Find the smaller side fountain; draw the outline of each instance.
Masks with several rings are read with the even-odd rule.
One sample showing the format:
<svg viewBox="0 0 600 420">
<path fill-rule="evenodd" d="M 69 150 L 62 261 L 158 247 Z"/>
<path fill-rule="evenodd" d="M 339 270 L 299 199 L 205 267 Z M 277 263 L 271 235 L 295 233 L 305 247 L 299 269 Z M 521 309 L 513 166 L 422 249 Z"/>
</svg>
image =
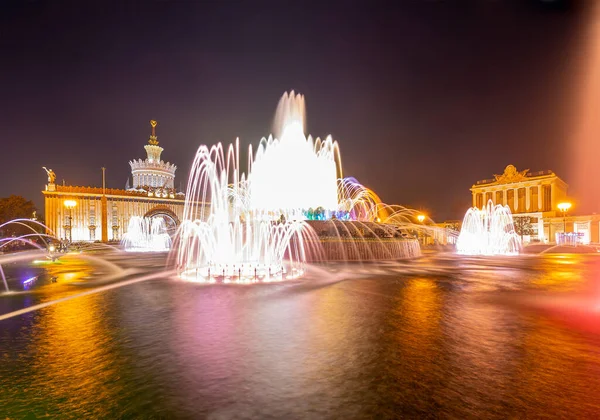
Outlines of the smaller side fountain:
<svg viewBox="0 0 600 420">
<path fill-rule="evenodd" d="M 515 230 L 512 215 L 508 206 L 494 205 L 490 199 L 486 206 L 481 210 L 475 207 L 468 209 L 464 217 L 462 227 L 457 242 L 456 249 L 459 254 L 468 255 L 514 255 L 519 254 L 521 247 L 521 242 L 519 237 Z"/>
<path fill-rule="evenodd" d="M 170 251 L 172 243 L 171 238 L 167 232 L 164 220 L 159 217 L 146 218 L 135 216 L 130 219 L 127 232 L 122 239 L 121 244 L 127 252 L 161 252 Z"/>
</svg>

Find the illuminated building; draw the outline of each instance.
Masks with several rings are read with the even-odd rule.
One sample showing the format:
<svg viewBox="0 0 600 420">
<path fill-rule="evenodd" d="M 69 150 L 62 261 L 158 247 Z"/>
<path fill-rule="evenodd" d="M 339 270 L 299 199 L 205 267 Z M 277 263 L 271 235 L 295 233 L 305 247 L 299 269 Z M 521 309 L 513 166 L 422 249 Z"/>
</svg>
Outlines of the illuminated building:
<svg viewBox="0 0 600 420">
<path fill-rule="evenodd" d="M 156 190 L 160 195 L 165 197 L 169 194 L 169 190 L 174 190 L 174 180 L 177 167 L 171 163 L 165 162 L 160 159 L 161 154 L 164 149 L 158 145 L 159 143 L 155 131 L 157 122 L 153 120 L 151 122 L 152 132 L 147 145 L 144 147 L 147 153 L 147 158 L 144 160 L 141 159 L 129 161 L 132 170 L 133 186 L 132 190 L 137 190 L 141 189 L 146 190 L 149 188 Z M 159 190 L 164 189 L 164 191 Z"/>
<path fill-rule="evenodd" d="M 600 215 L 570 215 L 559 211 L 559 203 L 571 200 L 567 196 L 568 185 L 552 171 L 531 172 L 527 170 L 519 171 L 512 165 L 508 165 L 502 175 L 494 175 L 494 178 L 478 181 L 471 187 L 473 207 L 482 208 L 490 200 L 495 204 L 505 205 L 509 207 L 514 217 L 528 217 L 531 228 L 531 234 L 523 236 L 525 242 L 538 242 L 552 243 L 556 241 L 557 236 L 567 232 L 579 233 L 581 243 L 599 242 L 600 232 Z"/>
<path fill-rule="evenodd" d="M 48 227 L 58 238 L 71 239 L 75 241 L 111 241 L 120 240 L 126 232 L 130 218 L 134 216 L 147 217 L 163 217 L 167 226 L 171 231 L 176 228 L 183 216 L 185 193 L 176 191 L 174 184 L 176 166 L 160 159 L 163 148 L 159 147 L 155 131 L 156 121 L 151 121 L 152 133 L 146 146 L 147 158 L 130 161 L 134 187 L 123 189 L 116 189 L 101 187 L 86 187 L 58 185 L 53 171 L 46 169 L 48 176 L 48 182 L 43 192 L 45 201 L 45 220 Z"/>
</svg>

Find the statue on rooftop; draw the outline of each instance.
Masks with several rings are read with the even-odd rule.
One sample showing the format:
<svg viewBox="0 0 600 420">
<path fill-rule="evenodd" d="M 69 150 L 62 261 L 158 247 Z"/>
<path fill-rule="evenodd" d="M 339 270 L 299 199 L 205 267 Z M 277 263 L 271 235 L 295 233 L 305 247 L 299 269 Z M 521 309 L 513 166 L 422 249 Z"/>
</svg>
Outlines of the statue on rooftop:
<svg viewBox="0 0 600 420">
<path fill-rule="evenodd" d="M 52 169 L 47 169 L 46 167 L 42 167 L 46 172 L 48 176 L 48 182 L 49 184 L 53 184 L 54 183 L 56 179 L 56 175 Z"/>
</svg>

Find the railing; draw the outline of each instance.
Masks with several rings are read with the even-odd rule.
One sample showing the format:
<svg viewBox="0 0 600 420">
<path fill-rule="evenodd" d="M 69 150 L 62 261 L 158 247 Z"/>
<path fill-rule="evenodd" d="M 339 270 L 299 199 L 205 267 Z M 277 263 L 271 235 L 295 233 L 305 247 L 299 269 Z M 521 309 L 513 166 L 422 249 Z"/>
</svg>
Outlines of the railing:
<svg viewBox="0 0 600 420">
<path fill-rule="evenodd" d="M 553 175 L 554 173 L 553 171 L 549 170 L 542 170 L 544 171 L 531 172 L 527 174 L 527 177 L 533 177 L 549 175 Z"/>
<path fill-rule="evenodd" d="M 492 183 L 496 181 L 495 177 L 494 179 L 488 179 L 480 180 L 476 182 L 476 185 L 487 184 Z"/>
<path fill-rule="evenodd" d="M 104 189 L 100 187 L 92 187 L 72 186 L 68 186 L 56 185 L 56 192 L 71 193 L 78 193 L 101 194 L 122 196 L 143 197 L 148 197 L 148 192 L 136 191 L 117 189 L 108 188 Z M 184 201 L 185 197 L 181 195 L 175 194 L 174 191 L 169 191 L 169 193 L 173 192 L 174 196 L 170 199 L 180 199 Z M 153 197 L 154 197 L 154 193 L 153 195 L 149 197 Z M 163 198 L 163 197 L 157 197 L 155 198 Z M 164 197 L 165 199 L 170 197 Z"/>
</svg>

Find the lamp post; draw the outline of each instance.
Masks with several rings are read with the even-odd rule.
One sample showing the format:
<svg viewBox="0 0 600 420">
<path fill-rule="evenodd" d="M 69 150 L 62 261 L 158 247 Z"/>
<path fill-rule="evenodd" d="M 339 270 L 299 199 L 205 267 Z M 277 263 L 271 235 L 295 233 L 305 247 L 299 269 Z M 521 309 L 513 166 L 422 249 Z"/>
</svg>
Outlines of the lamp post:
<svg viewBox="0 0 600 420">
<path fill-rule="evenodd" d="M 569 209 L 571 208 L 572 204 L 569 202 L 562 202 L 558 204 L 558 208 L 563 214 L 563 233 L 567 234 L 566 233 L 566 215 Z"/>
<path fill-rule="evenodd" d="M 77 202 L 74 200 L 66 200 L 64 201 L 64 205 L 69 211 L 69 217 L 68 215 L 69 222 L 68 226 L 69 238 L 69 243 L 73 242 L 72 241 L 72 209 L 76 206 Z"/>
<path fill-rule="evenodd" d="M 420 213 L 417 217 L 417 219 L 421 225 L 422 225 L 426 217 L 425 215 L 421 214 Z M 425 244 L 424 237 L 419 230 L 419 236 L 421 236 L 423 240 L 422 241 L 424 246 Z"/>
</svg>

